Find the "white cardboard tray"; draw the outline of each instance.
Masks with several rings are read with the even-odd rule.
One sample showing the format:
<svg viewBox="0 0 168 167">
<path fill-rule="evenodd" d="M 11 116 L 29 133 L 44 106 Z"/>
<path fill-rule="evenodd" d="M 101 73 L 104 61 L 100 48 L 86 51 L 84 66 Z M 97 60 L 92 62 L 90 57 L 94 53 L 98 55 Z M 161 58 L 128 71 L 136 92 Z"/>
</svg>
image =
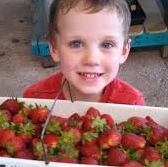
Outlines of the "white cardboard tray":
<svg viewBox="0 0 168 167">
<path fill-rule="evenodd" d="M 114 119 L 116 123 L 125 120 L 130 117 L 133 116 L 139 116 L 144 117 L 149 115 L 150 116 L 157 122 L 161 125 L 168 127 L 168 108 L 141 106 L 125 105 L 106 103 L 96 103 L 86 102 L 76 101 L 72 103 L 71 101 L 65 100 L 58 100 L 55 105 L 53 114 L 65 117 L 70 116 L 72 113 L 77 112 L 81 115 L 85 114 L 88 108 L 90 107 L 94 107 L 98 109 L 102 113 L 107 113 L 111 115 Z M 47 165 L 42 161 L 28 160 L 19 159 L 13 158 L 4 158 L 0 157 L 0 167 L 47 167 L 45 166 L 52 167 L 96 167 L 96 165 L 82 165 L 76 164 L 58 163 L 52 162 Z M 27 104 L 44 104 L 48 106 L 50 108 L 54 100 L 38 99 L 18 98 L 19 101 L 23 101 Z M 10 97 L 0 97 L 0 105 L 4 100 Z"/>
</svg>

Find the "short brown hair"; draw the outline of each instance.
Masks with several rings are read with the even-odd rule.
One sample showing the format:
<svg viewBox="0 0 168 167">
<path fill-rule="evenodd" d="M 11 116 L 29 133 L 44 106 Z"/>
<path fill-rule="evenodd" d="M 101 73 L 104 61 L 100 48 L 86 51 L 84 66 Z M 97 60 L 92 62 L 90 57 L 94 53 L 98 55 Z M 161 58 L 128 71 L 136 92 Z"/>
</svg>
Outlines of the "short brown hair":
<svg viewBox="0 0 168 167">
<path fill-rule="evenodd" d="M 68 11 L 75 7 L 80 3 L 82 2 L 82 3 L 86 4 L 83 10 L 89 11 L 87 12 L 90 13 L 95 13 L 105 8 L 109 9 L 109 11 L 115 11 L 120 19 L 122 19 L 124 31 L 125 38 L 127 39 L 130 26 L 131 18 L 130 12 L 128 6 L 126 2 L 126 0 L 53 0 L 53 1 L 50 7 L 49 23 L 48 30 L 48 35 L 47 35 L 49 40 L 53 39 L 56 30 L 56 32 L 60 31 L 58 29 L 57 22 L 59 14 L 64 14 L 68 13 Z"/>
</svg>

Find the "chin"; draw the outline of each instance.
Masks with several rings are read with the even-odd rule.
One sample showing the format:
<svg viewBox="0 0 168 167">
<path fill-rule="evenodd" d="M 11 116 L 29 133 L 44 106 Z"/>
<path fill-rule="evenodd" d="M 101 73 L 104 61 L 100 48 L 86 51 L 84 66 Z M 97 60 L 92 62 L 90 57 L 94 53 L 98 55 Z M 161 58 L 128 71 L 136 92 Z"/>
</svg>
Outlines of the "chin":
<svg viewBox="0 0 168 167">
<path fill-rule="evenodd" d="M 100 94 L 102 91 L 102 89 L 100 89 L 93 87 L 95 88 L 86 88 L 81 90 L 80 88 L 80 92 L 82 92 L 84 94 L 89 95 L 93 95 Z"/>
</svg>

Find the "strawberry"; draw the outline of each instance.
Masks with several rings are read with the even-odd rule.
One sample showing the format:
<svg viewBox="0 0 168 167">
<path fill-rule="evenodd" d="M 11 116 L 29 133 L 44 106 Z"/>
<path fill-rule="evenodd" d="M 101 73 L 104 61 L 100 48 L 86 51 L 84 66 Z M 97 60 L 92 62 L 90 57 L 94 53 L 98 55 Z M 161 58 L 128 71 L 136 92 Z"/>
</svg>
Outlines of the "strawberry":
<svg viewBox="0 0 168 167">
<path fill-rule="evenodd" d="M 20 109 L 20 105 L 18 101 L 16 100 L 18 99 L 9 99 L 5 100 L 0 106 L 0 109 L 5 110 L 3 109 L 10 111 L 11 114 L 13 115 L 17 113 L 18 113 L 18 112 Z"/>
<path fill-rule="evenodd" d="M 167 160 L 168 154 L 168 140 L 164 140 L 166 141 L 161 141 L 155 144 L 155 148 L 157 148 L 157 150 L 161 153 L 163 160 Z"/>
<path fill-rule="evenodd" d="M 166 161 L 164 167 L 168 167 L 168 161 Z"/>
<path fill-rule="evenodd" d="M 70 133 L 74 135 L 75 137 L 76 135 L 76 138 L 74 142 L 74 144 L 78 144 L 81 140 L 81 131 L 79 129 L 75 128 L 69 128 L 68 131 L 68 133 Z"/>
<path fill-rule="evenodd" d="M 89 131 L 87 132 L 82 133 L 82 144 L 87 144 L 85 143 L 90 144 L 97 144 L 98 140 L 99 134 L 94 132 Z"/>
<path fill-rule="evenodd" d="M 32 151 L 29 149 L 22 149 L 24 150 L 20 150 L 14 154 L 14 158 L 24 159 L 28 159 L 33 160 L 34 158 Z"/>
<path fill-rule="evenodd" d="M 0 129 L 8 129 L 10 125 L 9 122 L 10 124 L 11 117 L 11 113 L 7 110 L 0 110 Z"/>
<path fill-rule="evenodd" d="M 62 130 L 62 123 L 63 125 L 62 118 L 60 117 L 54 116 L 52 115 L 49 121 L 46 129 L 46 133 L 53 133 L 59 135 L 60 135 L 60 134 Z"/>
<path fill-rule="evenodd" d="M 102 132 L 99 137 L 98 141 L 99 145 L 102 149 L 109 149 L 110 147 L 114 147 L 119 145 L 121 141 L 122 136 L 121 135 L 119 131 L 117 130 L 107 130 L 103 132 Z"/>
<path fill-rule="evenodd" d="M 81 164 L 85 164 L 98 165 L 98 161 L 91 157 L 83 157 L 80 162 Z"/>
<path fill-rule="evenodd" d="M 68 145 L 65 147 L 61 145 L 58 146 L 59 150 L 57 154 L 57 156 L 61 158 L 61 157 L 72 158 L 76 159 L 79 158 L 79 152 L 78 148 L 77 148 L 72 145 Z"/>
<path fill-rule="evenodd" d="M 1 149 L 0 152 L 0 157 L 11 157 L 11 156 L 7 151 L 6 149 Z"/>
<path fill-rule="evenodd" d="M 144 151 L 144 148 L 140 149 L 128 148 L 126 149 L 127 155 L 128 156 L 130 161 L 139 161 L 141 158 Z"/>
<path fill-rule="evenodd" d="M 50 119 L 50 121 L 56 125 L 55 129 L 56 128 L 59 128 L 54 130 L 55 131 L 55 130 L 58 131 L 59 131 L 59 134 L 61 130 L 65 130 L 69 127 L 68 124 L 68 118 L 64 118 L 59 116 L 53 115 L 52 115 Z M 53 132 L 53 134 L 54 133 L 56 132 Z"/>
<path fill-rule="evenodd" d="M 28 117 L 29 117 L 30 111 L 31 110 L 33 106 L 31 105 L 27 106 L 23 101 L 21 104 L 20 102 L 21 106 L 21 109 L 20 107 L 19 114 L 25 115 L 23 116 Z"/>
<path fill-rule="evenodd" d="M 1 138 L 0 139 L 0 147 L 5 148 L 5 146 L 8 141 L 9 140 L 15 136 L 15 132 L 13 130 L 7 129 L 6 130 L 2 130 L 0 134 Z"/>
<path fill-rule="evenodd" d="M 34 134 L 38 137 L 41 135 L 42 129 L 42 124 L 38 123 L 36 124 L 32 123 L 32 126 L 34 130 Z"/>
<path fill-rule="evenodd" d="M 16 136 L 15 136 L 11 138 L 7 141 L 7 142 L 5 146 L 9 154 L 10 153 L 12 155 L 13 155 L 19 151 L 25 148 L 26 147 L 25 144 L 20 137 Z"/>
<path fill-rule="evenodd" d="M 123 165 L 121 166 L 124 167 L 143 167 L 139 162 L 133 161 L 129 161 L 131 162 L 126 163 Z"/>
<path fill-rule="evenodd" d="M 32 151 L 35 158 L 35 159 L 39 160 L 43 160 L 44 158 L 44 152 L 41 141 L 37 138 L 33 138 L 31 141 L 31 145 L 30 143 Z"/>
<path fill-rule="evenodd" d="M 25 124 L 20 123 L 16 124 L 12 124 L 11 128 L 12 126 L 13 130 L 14 128 L 15 130 L 16 135 L 22 139 L 24 143 L 28 144 L 29 142 L 30 144 L 30 141 L 33 135 L 35 135 L 35 130 L 33 124 L 30 122 L 29 122 Z"/>
<path fill-rule="evenodd" d="M 143 151 L 142 157 L 140 161 L 140 162 L 144 165 L 147 160 L 149 163 L 156 161 L 161 161 L 162 160 L 162 156 L 161 155 L 157 149 L 153 147 L 147 147 L 146 149 L 145 147 L 144 153 Z"/>
<path fill-rule="evenodd" d="M 164 139 L 168 140 L 168 129 L 167 127 L 164 131 L 163 135 L 164 137 Z"/>
<path fill-rule="evenodd" d="M 59 123 L 60 125 L 61 130 L 65 130 L 69 127 L 68 124 L 68 120 L 69 119 L 58 116 L 52 115 L 50 120 L 53 120 Z"/>
<path fill-rule="evenodd" d="M 148 120 L 141 117 L 135 116 L 131 117 L 126 121 L 132 122 L 135 126 L 135 127 L 140 128 L 148 123 Z"/>
<path fill-rule="evenodd" d="M 20 123 L 25 124 L 26 122 L 26 121 L 23 115 L 18 113 L 19 114 L 15 114 L 12 118 L 11 122 L 16 123 L 14 124 L 19 124 Z"/>
<path fill-rule="evenodd" d="M 144 137 L 138 135 L 133 133 L 127 133 L 123 135 L 122 138 L 121 143 L 124 148 L 132 148 L 137 149 L 144 148 L 146 144 L 146 139 L 145 141 Z"/>
<path fill-rule="evenodd" d="M 54 155 L 50 155 L 48 156 L 47 157 L 47 162 L 58 162 L 59 160 L 59 158 Z"/>
<path fill-rule="evenodd" d="M 83 122 L 83 121 L 79 115 L 78 113 L 75 113 L 71 115 L 68 119 L 68 125 L 71 127 L 75 127 L 81 129 Z"/>
<path fill-rule="evenodd" d="M 155 124 L 153 125 L 158 125 L 150 116 L 146 116 L 146 118 L 144 119 L 148 120 L 148 125 L 152 125 Z"/>
<path fill-rule="evenodd" d="M 150 126 L 150 133 L 149 140 L 147 137 L 147 139 L 151 145 L 155 145 L 157 142 L 162 141 L 164 140 L 165 134 L 165 128 L 159 125 L 155 124 L 151 125 Z"/>
<path fill-rule="evenodd" d="M 85 144 L 81 146 L 80 149 L 80 155 L 83 157 L 90 157 L 96 160 L 99 160 L 101 157 L 101 152 L 98 147 L 97 145 L 87 144 Z"/>
<path fill-rule="evenodd" d="M 108 114 L 102 114 L 101 117 L 101 119 L 105 119 L 107 124 L 109 127 L 113 127 L 114 125 L 114 119 Z"/>
<path fill-rule="evenodd" d="M 5 110 L 0 110 L 0 124 L 5 122 L 9 122 L 11 120 L 12 116 L 12 115 L 8 110 L 4 109 Z"/>
<path fill-rule="evenodd" d="M 100 117 L 92 118 L 85 117 L 82 127 L 82 129 L 84 132 L 88 131 L 99 132 L 97 133 L 102 132 L 105 130 L 109 129 L 109 126 L 107 124 L 105 119 L 101 119 Z"/>
<path fill-rule="evenodd" d="M 57 135 L 53 134 L 45 134 L 44 137 L 44 142 L 47 148 L 47 150 L 49 150 L 56 147 L 58 143 L 59 137 Z"/>
<path fill-rule="evenodd" d="M 31 108 L 30 115 L 31 120 L 32 118 L 33 123 L 44 123 L 46 120 L 49 113 L 49 109 L 47 107 L 43 107 L 39 105 L 36 105 L 36 107 L 32 109 Z"/>
<path fill-rule="evenodd" d="M 17 134 L 18 137 L 22 139 L 22 140 L 25 144 L 29 144 L 31 141 L 32 135 L 24 133 L 21 133 Z"/>
<path fill-rule="evenodd" d="M 61 157 L 60 159 L 59 157 L 59 162 L 66 163 L 73 163 L 77 164 L 78 162 L 78 160 L 74 158 L 65 157 Z"/>
<path fill-rule="evenodd" d="M 118 148 L 111 148 L 109 151 L 109 153 L 107 159 L 107 165 L 114 166 L 120 166 L 126 163 L 128 159 L 127 155 L 126 154 L 126 153 Z"/>
<path fill-rule="evenodd" d="M 86 115 L 86 117 L 90 118 L 94 118 L 102 116 L 101 115 L 99 111 L 100 110 L 95 109 L 97 108 L 91 107 L 87 110 Z"/>
<path fill-rule="evenodd" d="M 74 145 L 78 144 L 81 140 L 81 133 L 79 129 L 75 128 L 69 128 L 68 130 L 64 131 L 61 132 L 60 143 L 63 147 L 66 147 L 68 145 Z"/>
</svg>

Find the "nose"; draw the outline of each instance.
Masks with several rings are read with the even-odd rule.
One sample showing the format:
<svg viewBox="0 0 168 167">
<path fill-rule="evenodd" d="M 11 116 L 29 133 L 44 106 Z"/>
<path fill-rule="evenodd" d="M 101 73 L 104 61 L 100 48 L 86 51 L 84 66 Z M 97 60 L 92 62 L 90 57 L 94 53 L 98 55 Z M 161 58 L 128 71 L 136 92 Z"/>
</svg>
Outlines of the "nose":
<svg viewBox="0 0 168 167">
<path fill-rule="evenodd" d="M 101 52 L 99 48 L 95 46 L 94 47 L 90 47 L 85 49 L 85 51 L 83 61 L 84 65 L 91 66 L 96 66 L 100 64 L 101 60 Z"/>
</svg>

